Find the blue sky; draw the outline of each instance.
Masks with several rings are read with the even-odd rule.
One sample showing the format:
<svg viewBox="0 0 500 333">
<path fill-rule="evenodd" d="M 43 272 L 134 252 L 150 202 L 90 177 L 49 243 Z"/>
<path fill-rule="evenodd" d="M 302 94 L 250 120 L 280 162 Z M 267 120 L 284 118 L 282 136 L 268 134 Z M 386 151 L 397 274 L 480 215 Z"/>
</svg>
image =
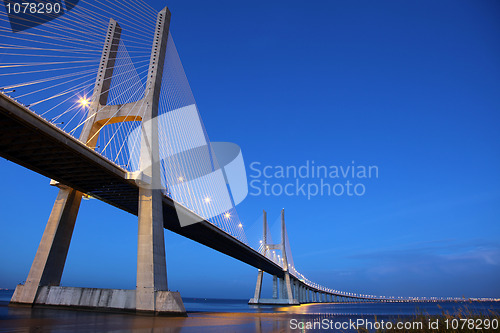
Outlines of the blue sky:
<svg viewBox="0 0 500 333">
<path fill-rule="evenodd" d="M 363 181 L 367 192 L 362 196 L 317 196 L 309 200 L 302 196 L 249 196 L 237 209 L 249 232 L 260 229 L 262 208 L 267 210 L 270 224 L 274 225 L 282 207 L 286 210 L 287 225 L 295 266 L 312 280 L 334 289 L 382 295 L 500 297 L 500 204 L 500 133 L 499 128 L 500 54 L 500 4 L 496 1 L 251 1 L 167 1 L 172 14 L 171 31 L 211 141 L 235 142 L 241 147 L 249 175 L 249 164 L 298 166 L 312 160 L 318 165 L 377 165 L 380 177 Z M 135 288 L 137 218 L 95 200 L 82 202 L 63 278 L 63 285 L 120 288 Z M 0 253 L 0 287 L 12 287 L 25 280 L 57 192 L 45 178 L 1 158 L 0 166 L 3 176 L 0 194 Z M 166 244 L 169 287 L 184 296 L 244 298 L 252 297 L 257 271 L 252 267 L 166 231 Z M 155 1 L 152 6 L 160 10 L 165 2 Z"/>
</svg>

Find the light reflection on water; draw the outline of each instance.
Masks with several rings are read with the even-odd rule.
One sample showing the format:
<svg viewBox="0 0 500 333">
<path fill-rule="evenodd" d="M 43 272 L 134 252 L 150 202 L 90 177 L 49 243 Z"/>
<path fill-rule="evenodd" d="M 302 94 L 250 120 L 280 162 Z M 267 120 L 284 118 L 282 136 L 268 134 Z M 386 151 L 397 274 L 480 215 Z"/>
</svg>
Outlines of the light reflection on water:
<svg viewBox="0 0 500 333">
<path fill-rule="evenodd" d="M 101 332 L 105 331 L 138 333 L 147 332 L 261 332 L 300 332 L 290 328 L 290 320 L 308 321 L 312 322 L 326 319 L 339 322 L 361 318 L 382 320 L 408 318 L 420 313 L 434 315 L 448 313 L 453 315 L 461 312 L 490 314 L 489 309 L 500 314 L 500 303 L 443 303 L 439 306 L 435 303 L 327 303 L 285 307 L 261 306 L 249 306 L 246 300 L 221 300 L 184 298 L 184 303 L 189 313 L 187 318 L 154 317 L 126 314 L 104 313 L 46 308 L 20 308 L 7 306 L 13 291 L 0 291 L 0 332 L 30 332 L 34 331 L 51 332 Z M 307 330 L 307 332 L 318 332 L 321 330 Z"/>
</svg>

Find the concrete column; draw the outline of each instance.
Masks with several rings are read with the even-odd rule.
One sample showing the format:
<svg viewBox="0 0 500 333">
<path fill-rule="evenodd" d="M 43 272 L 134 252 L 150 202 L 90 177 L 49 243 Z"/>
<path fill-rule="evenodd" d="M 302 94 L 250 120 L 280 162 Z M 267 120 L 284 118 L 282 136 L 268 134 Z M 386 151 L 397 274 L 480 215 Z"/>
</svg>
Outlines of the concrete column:
<svg viewBox="0 0 500 333">
<path fill-rule="evenodd" d="M 103 48 L 99 70 L 94 86 L 93 93 L 88 109 L 87 120 L 84 124 L 79 139 L 88 146 L 95 150 L 100 131 L 103 126 L 103 124 L 98 123 L 96 115 L 107 102 L 116 59 L 122 30 L 118 23 L 114 20 L 110 19 L 108 30 Z"/>
<path fill-rule="evenodd" d="M 293 297 L 291 283 L 291 279 L 290 275 L 287 270 L 285 273 L 284 284 L 285 282 L 284 288 L 285 292 L 284 293 L 284 298 L 288 298 L 288 302 L 289 301 L 291 305 L 293 301 Z"/>
<path fill-rule="evenodd" d="M 277 299 L 278 297 L 278 285 L 277 276 L 273 276 L 273 299 Z"/>
<path fill-rule="evenodd" d="M 253 301 L 255 303 L 259 303 L 259 299 L 261 298 L 261 294 L 263 275 L 263 271 L 259 269 L 258 272 L 258 276 Z M 267 214 L 265 210 L 263 212 L 263 238 L 262 240 L 264 248 L 264 256 L 267 256 Z"/>
<path fill-rule="evenodd" d="M 258 275 L 255 292 L 254 295 L 254 301 L 258 303 L 261 296 L 261 292 L 263 276 L 263 271 L 259 269 L 258 271 Z"/>
<path fill-rule="evenodd" d="M 14 303 L 20 303 L 33 304 L 38 290 L 38 286 L 58 286 L 60 283 L 70 243 L 82 196 L 82 193 L 69 188 L 60 189 L 49 218 L 40 243 L 25 284 L 17 287 L 11 301 Z"/>
<path fill-rule="evenodd" d="M 138 237 L 137 272 L 136 307 L 137 311 L 155 311 L 156 305 L 155 291 L 168 291 L 167 279 L 163 221 L 160 164 L 158 129 L 158 107 L 169 28 L 171 12 L 165 8 L 158 13 L 146 87 L 144 102 L 146 108 L 142 119 L 141 130 L 140 169 L 143 178 L 152 180 L 150 184 L 139 184 Z"/>
<path fill-rule="evenodd" d="M 142 311 L 155 311 L 155 292 L 158 291 L 168 290 L 167 279 L 165 251 L 162 210 L 162 198 L 160 190 L 139 189 L 139 215 L 138 238 L 137 271 L 136 309 Z"/>
<path fill-rule="evenodd" d="M 279 298 L 281 299 L 285 299 L 287 298 L 285 284 L 285 280 L 283 278 L 279 278 L 279 287 L 280 285 L 279 292 Z"/>
<path fill-rule="evenodd" d="M 281 299 L 287 299 L 291 305 L 293 302 L 293 298 L 290 277 L 288 270 L 288 263 L 286 249 L 286 229 L 284 215 L 284 208 L 281 213 L 281 248 L 283 263 L 283 269 L 285 272 L 283 280 L 284 284 L 281 289 L 282 290 Z"/>
</svg>

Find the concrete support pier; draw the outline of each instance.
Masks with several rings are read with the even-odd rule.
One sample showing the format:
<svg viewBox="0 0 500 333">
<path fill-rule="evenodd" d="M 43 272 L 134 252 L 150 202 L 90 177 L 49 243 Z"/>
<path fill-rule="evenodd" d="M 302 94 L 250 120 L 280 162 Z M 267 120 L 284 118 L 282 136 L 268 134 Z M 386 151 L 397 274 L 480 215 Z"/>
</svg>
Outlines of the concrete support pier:
<svg viewBox="0 0 500 333">
<path fill-rule="evenodd" d="M 277 299 L 278 297 L 278 280 L 277 276 L 274 275 L 273 278 L 273 293 L 272 297 L 273 299 Z"/>
<path fill-rule="evenodd" d="M 282 254 L 282 260 L 283 277 L 273 276 L 273 293 L 272 298 L 261 298 L 260 294 L 262 279 L 261 270 L 259 272 L 256 289 L 254 297 L 249 300 L 249 304 L 271 304 L 294 305 L 299 305 L 299 294 L 296 288 L 294 277 L 291 277 L 288 271 L 288 265 L 286 253 L 286 233 L 284 217 L 284 210 L 282 210 L 281 219 L 282 224 L 281 226 L 282 232 L 281 243 L 277 244 L 267 244 L 267 215 L 265 211 L 263 217 L 263 243 L 264 253 L 267 257 L 268 250 L 280 250 Z"/>
<path fill-rule="evenodd" d="M 62 188 L 59 192 L 48 221 L 25 284 L 17 286 L 11 300 L 11 304 L 24 304 L 29 305 L 34 304 L 40 286 L 58 286 L 60 283 L 77 215 L 82 197 L 82 193 L 72 189 L 66 188 Z"/>
<path fill-rule="evenodd" d="M 136 103 L 127 109 L 129 117 L 116 116 L 111 118 L 106 110 L 114 106 L 107 105 L 108 94 L 122 29 L 116 21 L 110 20 L 102 53 L 100 65 L 85 125 L 79 139 L 94 150 L 98 138 L 100 129 L 107 123 L 142 120 L 141 135 L 140 168 L 137 183 L 139 187 L 138 218 L 137 280 L 136 290 L 128 290 L 64 287 L 59 287 L 82 196 L 80 192 L 62 185 L 48 221 L 25 285 L 18 285 L 11 300 L 11 304 L 29 306 L 38 305 L 77 308 L 104 311 L 134 312 L 156 315 L 168 315 L 185 316 L 186 312 L 180 293 L 168 291 L 164 237 L 158 130 L 158 107 L 171 14 L 167 7 L 158 13 L 143 103 Z"/>
</svg>

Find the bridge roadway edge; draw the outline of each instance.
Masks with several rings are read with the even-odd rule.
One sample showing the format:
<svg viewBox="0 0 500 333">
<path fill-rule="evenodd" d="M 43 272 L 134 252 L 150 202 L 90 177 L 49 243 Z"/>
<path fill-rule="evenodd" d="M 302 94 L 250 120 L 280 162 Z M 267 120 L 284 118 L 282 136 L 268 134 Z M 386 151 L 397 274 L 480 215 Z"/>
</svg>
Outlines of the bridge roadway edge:
<svg viewBox="0 0 500 333">
<path fill-rule="evenodd" d="M 65 132 L 33 112 L 25 106 L 0 92 L 0 156 L 12 161 L 42 175 L 97 198 L 109 204 L 137 216 L 138 188 L 134 181 L 126 178 L 127 171 L 103 157 L 77 139 Z M 169 230 L 257 268 L 264 270 L 270 274 L 282 277 L 284 273 L 279 266 L 250 247 L 218 228 L 183 206 L 164 196 L 163 203 L 164 227 Z M 178 214 L 182 214 L 189 217 L 198 222 L 184 227 L 180 226 Z"/>
</svg>

